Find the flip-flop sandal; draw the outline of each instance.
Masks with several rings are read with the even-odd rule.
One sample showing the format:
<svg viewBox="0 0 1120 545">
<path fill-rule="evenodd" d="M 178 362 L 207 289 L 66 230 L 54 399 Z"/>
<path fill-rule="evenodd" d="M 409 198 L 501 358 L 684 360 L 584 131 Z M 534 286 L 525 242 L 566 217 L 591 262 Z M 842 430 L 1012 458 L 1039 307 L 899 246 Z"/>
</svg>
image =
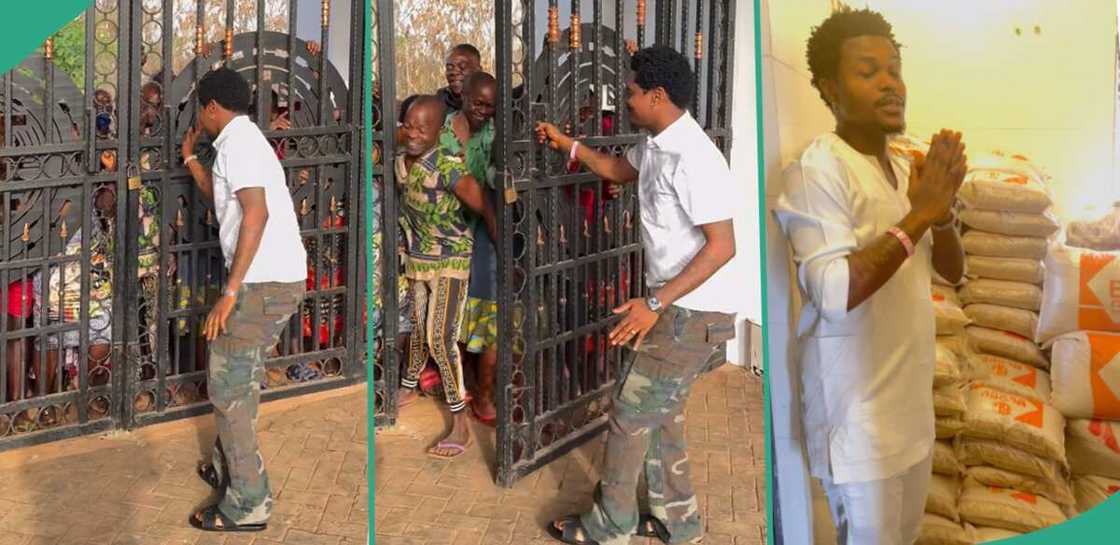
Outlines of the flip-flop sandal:
<svg viewBox="0 0 1120 545">
<path fill-rule="evenodd" d="M 434 446 L 430 448 L 426 451 L 428 456 L 434 458 L 444 460 L 452 460 L 462 455 L 472 445 L 473 440 L 469 438 L 465 445 L 445 440 L 439 442 Z M 448 456 L 441 455 L 431 452 L 435 449 L 451 449 L 457 451 L 455 454 Z"/>
<path fill-rule="evenodd" d="M 220 488 L 222 484 L 218 476 L 217 472 L 212 463 L 203 463 L 198 466 L 197 473 L 202 480 L 213 488 L 216 489 Z"/>
<path fill-rule="evenodd" d="M 189 517 L 189 522 L 191 526 L 200 530 L 215 532 L 258 532 L 267 529 L 267 523 L 246 524 L 238 525 L 220 511 L 217 505 L 213 505 Z M 201 519 L 197 515 L 201 515 Z"/>
<path fill-rule="evenodd" d="M 600 545 L 597 541 L 587 538 L 587 533 L 577 515 L 571 515 L 550 523 L 545 527 L 549 535 L 554 539 L 570 545 Z M 556 527 L 556 523 L 560 523 L 561 528 Z"/>
<path fill-rule="evenodd" d="M 641 513 L 636 533 L 639 537 L 657 538 L 664 543 L 669 543 L 670 533 L 664 524 L 657 518 L 647 513 Z"/>
</svg>

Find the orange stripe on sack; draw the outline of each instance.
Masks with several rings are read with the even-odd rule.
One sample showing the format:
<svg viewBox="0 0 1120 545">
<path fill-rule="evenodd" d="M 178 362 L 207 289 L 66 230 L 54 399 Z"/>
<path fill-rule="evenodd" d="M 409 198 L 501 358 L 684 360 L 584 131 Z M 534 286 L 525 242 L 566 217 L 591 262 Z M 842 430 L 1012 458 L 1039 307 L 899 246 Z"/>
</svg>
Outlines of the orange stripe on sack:
<svg viewBox="0 0 1120 545">
<path fill-rule="evenodd" d="M 1013 381 L 1024 385 L 1033 388 L 1037 387 L 1037 369 L 1031 368 L 1024 374 L 1013 379 Z"/>
<path fill-rule="evenodd" d="M 1107 383 L 1102 375 L 1120 351 L 1120 336 L 1107 335 L 1087 334 L 1090 345 L 1090 380 L 1093 397 L 1093 417 L 1109 419 L 1120 419 L 1120 400 Z"/>
<path fill-rule="evenodd" d="M 1020 185 L 1027 185 L 1029 181 L 1027 177 L 1023 176 L 1016 176 L 1014 177 L 1010 177 L 1003 180 L 1006 183 Z"/>
<path fill-rule="evenodd" d="M 1086 251 L 1081 254 L 1079 261 L 1079 272 L 1078 301 L 1079 305 L 1088 306 L 1104 306 L 1104 302 L 1101 301 L 1089 286 L 1090 281 L 1094 278 L 1115 259 L 1114 255 Z"/>
<path fill-rule="evenodd" d="M 1022 492 L 1016 492 L 1012 494 L 1011 493 L 1011 497 L 1016 499 L 1033 505 L 1037 504 L 1037 496 L 1028 493 Z"/>
<path fill-rule="evenodd" d="M 1034 410 L 1016 417 L 1015 420 L 1041 429 L 1043 427 L 1044 407 L 1041 402 L 1033 399 L 1027 399 L 1028 402 L 1034 406 Z"/>
<path fill-rule="evenodd" d="M 1120 323 L 1114 322 L 1103 307 L 1097 306 L 1091 307 L 1079 307 L 1077 314 L 1078 326 L 1079 330 L 1120 332 Z"/>
</svg>

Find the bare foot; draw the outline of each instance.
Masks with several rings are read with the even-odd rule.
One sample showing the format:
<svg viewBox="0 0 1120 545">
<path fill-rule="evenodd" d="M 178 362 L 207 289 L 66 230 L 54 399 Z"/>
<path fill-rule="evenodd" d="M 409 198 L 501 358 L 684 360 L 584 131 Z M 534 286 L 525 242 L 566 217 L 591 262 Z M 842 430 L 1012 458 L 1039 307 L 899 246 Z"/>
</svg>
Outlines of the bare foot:
<svg viewBox="0 0 1120 545">
<path fill-rule="evenodd" d="M 448 434 L 435 445 L 428 450 L 429 454 L 442 458 L 451 458 L 456 457 L 464 453 L 471 443 L 471 439 L 469 425 L 469 420 L 465 411 L 460 411 L 453 415 L 452 427 Z"/>
</svg>

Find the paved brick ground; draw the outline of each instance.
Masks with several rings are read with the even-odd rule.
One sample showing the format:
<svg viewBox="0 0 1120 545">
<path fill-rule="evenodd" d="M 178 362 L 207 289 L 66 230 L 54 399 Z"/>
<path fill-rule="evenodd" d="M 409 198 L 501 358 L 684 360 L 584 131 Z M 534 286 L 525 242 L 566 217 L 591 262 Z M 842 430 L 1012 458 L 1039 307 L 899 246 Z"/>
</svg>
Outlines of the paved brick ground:
<svg viewBox="0 0 1120 545">
<path fill-rule="evenodd" d="M 221 535 L 196 531 L 185 522 L 193 509 L 212 503 L 211 490 L 195 476 L 195 468 L 201 452 L 213 442 L 212 417 L 207 416 L 101 437 L 86 437 L 0 454 L 0 545 L 251 545 L 365 545 L 368 531 L 367 442 L 365 387 L 353 387 L 338 391 L 262 405 L 260 438 L 276 499 L 275 513 L 268 529 L 258 534 Z"/>
<path fill-rule="evenodd" d="M 404 410 L 398 427 L 378 433 L 376 452 L 376 545 L 555 545 L 542 528 L 551 519 L 586 509 L 596 477 L 604 441 L 595 440 L 523 479 L 512 490 L 494 486 L 494 431 L 475 423 L 475 448 L 455 461 L 433 460 L 424 455 L 424 449 L 436 441 L 448 422 L 433 402 L 423 400 Z M 695 388 L 687 407 L 687 432 L 696 488 L 708 532 L 704 545 L 760 545 L 765 543 L 765 481 L 761 381 L 743 369 L 727 365 L 703 379 Z M 631 544 L 652 545 L 658 541 L 635 538 Z"/>
<path fill-rule="evenodd" d="M 211 492 L 194 474 L 195 462 L 214 437 L 210 418 L 202 417 L 109 436 L 81 438 L 0 454 L 0 545 L 280 545 L 363 545 L 368 528 L 366 473 L 365 388 L 357 388 L 267 404 L 262 408 L 261 441 L 278 502 L 269 529 L 259 534 L 212 535 L 192 530 L 185 522 L 191 511 L 212 501 Z M 602 451 L 602 440 L 596 440 L 547 466 L 508 490 L 493 485 L 493 431 L 476 425 L 476 448 L 457 461 L 429 460 L 422 452 L 443 431 L 446 421 L 432 402 L 422 401 L 404 411 L 401 425 L 378 435 L 376 545 L 552 545 L 541 529 L 549 519 L 586 508 Z M 708 530 L 707 545 L 753 545 L 765 543 L 765 492 L 761 383 L 742 369 L 726 366 L 699 382 L 688 404 L 688 434 L 695 481 Z M 653 545 L 646 540 L 635 539 L 634 544 Z"/>
</svg>

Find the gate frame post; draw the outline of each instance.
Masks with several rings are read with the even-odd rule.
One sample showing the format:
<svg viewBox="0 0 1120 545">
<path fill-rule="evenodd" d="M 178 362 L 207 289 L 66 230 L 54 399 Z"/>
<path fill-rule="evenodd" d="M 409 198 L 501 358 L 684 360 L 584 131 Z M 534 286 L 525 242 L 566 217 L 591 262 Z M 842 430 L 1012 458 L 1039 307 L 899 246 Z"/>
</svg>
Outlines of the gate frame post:
<svg viewBox="0 0 1120 545">
<path fill-rule="evenodd" d="M 394 2 L 390 0 L 374 0 L 377 7 L 376 28 L 371 31 L 378 36 L 377 65 L 370 68 L 378 70 L 381 130 L 377 131 L 370 130 L 372 139 L 366 149 L 372 150 L 375 143 L 381 143 L 380 165 L 369 164 L 366 201 L 367 205 L 366 238 L 363 244 L 369 245 L 376 236 L 375 226 L 381 230 L 381 251 L 375 268 L 371 262 L 373 255 L 367 256 L 368 302 L 367 328 L 370 367 L 374 367 L 377 354 L 375 350 L 377 322 L 380 322 L 382 378 L 385 396 L 382 402 L 382 426 L 395 426 L 398 412 L 396 393 L 399 381 L 399 363 L 396 350 L 396 340 L 399 322 L 397 242 L 399 237 L 397 221 L 395 175 L 393 164 L 396 151 L 396 107 Z M 373 177 L 381 175 L 380 193 L 375 199 Z M 381 302 L 380 310 L 373 302 L 372 290 L 378 290 Z M 366 95 L 364 100 L 372 100 L 372 89 Z M 378 393 L 375 384 L 370 394 L 375 397 Z M 380 211 L 376 210 L 376 199 L 380 199 Z M 368 122 L 373 124 L 372 106 Z M 364 85 L 372 84 L 372 75 Z M 376 414 L 370 414 L 374 420 L 377 427 Z"/>
</svg>

